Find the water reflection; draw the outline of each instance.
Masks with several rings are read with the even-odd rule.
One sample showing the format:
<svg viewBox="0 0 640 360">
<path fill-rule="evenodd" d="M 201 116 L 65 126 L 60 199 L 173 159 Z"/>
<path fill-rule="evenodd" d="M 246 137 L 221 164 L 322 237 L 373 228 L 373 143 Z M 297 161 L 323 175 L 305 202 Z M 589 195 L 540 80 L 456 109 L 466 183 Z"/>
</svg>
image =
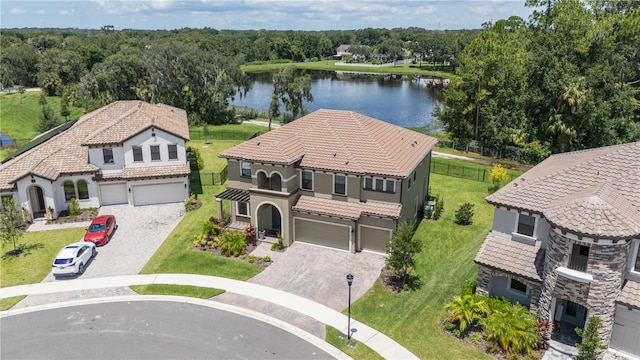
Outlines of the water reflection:
<svg viewBox="0 0 640 360">
<path fill-rule="evenodd" d="M 303 73 L 310 74 L 312 81 L 311 92 L 314 98 L 314 102 L 306 104 L 310 113 L 318 109 L 334 109 L 354 111 L 404 127 L 418 127 L 433 124 L 434 120 L 432 114 L 441 97 L 441 93 L 439 87 L 427 86 L 425 80 L 411 76 L 390 75 L 312 70 L 298 70 Z M 249 75 L 253 81 L 252 89 L 244 96 L 237 94 L 232 102 L 233 105 L 244 106 L 264 110 L 268 109 L 272 91 L 272 73 L 255 73 Z"/>
</svg>

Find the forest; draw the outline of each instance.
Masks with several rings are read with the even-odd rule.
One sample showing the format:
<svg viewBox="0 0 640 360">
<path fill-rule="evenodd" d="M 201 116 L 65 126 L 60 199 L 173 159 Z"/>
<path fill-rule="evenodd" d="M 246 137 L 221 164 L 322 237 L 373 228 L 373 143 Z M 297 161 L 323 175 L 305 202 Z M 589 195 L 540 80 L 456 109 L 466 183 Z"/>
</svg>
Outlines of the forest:
<svg viewBox="0 0 640 360">
<path fill-rule="evenodd" d="M 234 121 L 235 111 L 228 103 L 232 96 L 250 91 L 251 83 L 241 67 L 246 64 L 310 62 L 330 58 L 341 44 L 350 44 L 362 51 L 446 64 L 454 82 L 444 91 L 442 105 L 435 113 L 451 140 L 463 144 L 473 141 L 497 149 L 515 147 L 523 150 L 531 163 L 555 153 L 640 140 L 640 2 L 615 0 L 525 0 L 535 10 L 529 19 L 512 17 L 485 24 L 478 30 L 430 30 L 412 28 L 309 31 L 231 30 L 202 29 L 154 30 L 115 29 L 107 24 L 98 30 L 66 29 L 1 29 L 0 81 L 4 87 L 40 87 L 49 95 L 60 95 L 65 103 L 91 110 L 116 100 L 133 99 L 171 104 L 186 110 L 191 124 L 224 124 Z"/>
</svg>

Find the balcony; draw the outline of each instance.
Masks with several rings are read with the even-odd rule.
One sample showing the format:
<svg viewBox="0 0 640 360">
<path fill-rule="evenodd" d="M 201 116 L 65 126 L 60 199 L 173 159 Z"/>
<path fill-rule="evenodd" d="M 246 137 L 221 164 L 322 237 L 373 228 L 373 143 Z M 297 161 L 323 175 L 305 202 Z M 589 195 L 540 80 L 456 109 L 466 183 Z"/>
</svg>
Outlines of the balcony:
<svg viewBox="0 0 640 360">
<path fill-rule="evenodd" d="M 586 272 L 587 268 L 588 256 L 581 255 L 577 254 L 570 254 L 569 257 L 568 268 L 574 270 L 576 270 L 582 272 Z"/>
</svg>

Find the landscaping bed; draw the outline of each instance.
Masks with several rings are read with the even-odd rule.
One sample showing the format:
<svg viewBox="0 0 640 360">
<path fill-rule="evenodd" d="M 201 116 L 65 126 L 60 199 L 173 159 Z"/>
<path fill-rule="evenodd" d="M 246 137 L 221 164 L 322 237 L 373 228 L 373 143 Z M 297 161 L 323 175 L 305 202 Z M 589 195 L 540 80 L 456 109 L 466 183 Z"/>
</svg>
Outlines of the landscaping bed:
<svg viewBox="0 0 640 360">
<path fill-rule="evenodd" d="M 51 220 L 47 220 L 46 224 L 60 224 L 78 222 L 84 222 L 93 220 L 97 214 L 97 208 L 90 208 L 86 209 L 81 209 L 80 213 L 74 216 L 70 216 L 68 210 L 64 210 L 60 212 L 58 218 Z"/>
</svg>

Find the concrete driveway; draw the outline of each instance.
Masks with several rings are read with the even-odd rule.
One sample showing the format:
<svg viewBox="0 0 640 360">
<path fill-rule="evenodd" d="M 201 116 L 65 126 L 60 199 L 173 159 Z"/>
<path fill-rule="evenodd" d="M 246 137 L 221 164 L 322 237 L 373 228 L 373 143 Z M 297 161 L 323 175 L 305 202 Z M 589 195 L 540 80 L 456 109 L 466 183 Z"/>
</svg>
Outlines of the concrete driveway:
<svg viewBox="0 0 640 360">
<path fill-rule="evenodd" d="M 133 275 L 138 274 L 182 218 L 185 212 L 183 203 L 142 206 L 120 205 L 102 206 L 99 211 L 99 216 L 108 214 L 115 215 L 118 227 L 108 244 L 97 248 L 98 254 L 87 266 L 84 274 L 80 278 L 93 278 L 123 275 Z M 51 273 L 42 282 L 56 281 Z M 77 277 L 60 277 L 57 281 L 70 280 Z"/>
<path fill-rule="evenodd" d="M 344 251 L 321 247 L 303 243 L 295 242 L 265 270 L 248 281 L 250 282 L 271 287 L 301 296 L 327 306 L 340 312 L 348 306 L 348 287 L 346 279 L 346 275 L 350 273 L 354 276 L 351 292 L 352 303 L 364 294 L 376 281 L 385 262 L 385 258 L 381 255 L 364 252 L 353 254 Z"/>
</svg>

